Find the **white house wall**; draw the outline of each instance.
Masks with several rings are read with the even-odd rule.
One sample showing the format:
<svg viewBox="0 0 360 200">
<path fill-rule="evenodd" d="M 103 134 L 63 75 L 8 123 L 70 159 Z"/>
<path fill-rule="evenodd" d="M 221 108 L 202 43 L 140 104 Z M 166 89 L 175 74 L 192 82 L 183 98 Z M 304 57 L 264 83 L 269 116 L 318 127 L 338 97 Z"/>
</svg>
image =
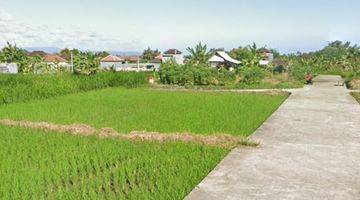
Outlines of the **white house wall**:
<svg viewBox="0 0 360 200">
<path fill-rule="evenodd" d="M 17 74 L 18 72 L 18 67 L 16 63 L 0 63 L 0 73 L 2 73 Z"/>
<path fill-rule="evenodd" d="M 168 62 L 173 60 L 174 61 L 178 64 L 181 65 L 183 65 L 185 61 L 185 57 L 182 55 L 164 55 L 163 60 L 163 62 Z"/>
<path fill-rule="evenodd" d="M 121 62 L 101 62 L 100 64 L 101 68 L 106 69 L 108 69 L 112 67 L 118 68 L 123 66 L 123 63 Z"/>
</svg>

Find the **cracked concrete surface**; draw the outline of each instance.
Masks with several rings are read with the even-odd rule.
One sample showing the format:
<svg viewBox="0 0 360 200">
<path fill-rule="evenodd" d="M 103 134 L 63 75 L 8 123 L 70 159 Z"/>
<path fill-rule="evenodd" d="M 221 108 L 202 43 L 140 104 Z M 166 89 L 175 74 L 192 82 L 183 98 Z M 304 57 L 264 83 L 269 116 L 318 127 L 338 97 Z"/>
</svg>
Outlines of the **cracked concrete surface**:
<svg viewBox="0 0 360 200">
<path fill-rule="evenodd" d="M 251 139 L 261 142 L 260 148 L 247 148 L 241 147 L 234 150 L 185 198 L 189 200 L 236 199 L 341 199 L 347 200 L 360 199 L 360 106 L 346 88 L 333 85 L 342 79 L 338 76 L 319 76 L 313 86 L 308 86 L 303 89 L 296 90 L 284 103 L 254 134 Z"/>
</svg>

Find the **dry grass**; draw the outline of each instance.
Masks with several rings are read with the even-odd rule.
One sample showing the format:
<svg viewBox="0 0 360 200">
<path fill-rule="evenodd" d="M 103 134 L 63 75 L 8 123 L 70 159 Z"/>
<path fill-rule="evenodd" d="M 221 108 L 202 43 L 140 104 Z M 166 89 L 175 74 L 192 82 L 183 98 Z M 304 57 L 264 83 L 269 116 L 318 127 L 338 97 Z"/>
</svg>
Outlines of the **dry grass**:
<svg viewBox="0 0 360 200">
<path fill-rule="evenodd" d="M 214 146 L 218 146 L 231 149 L 239 145 L 255 147 L 259 145 L 257 142 L 253 142 L 245 137 L 240 137 L 229 135 L 224 134 L 214 135 L 199 135 L 184 133 L 163 134 L 155 132 L 148 132 L 134 131 L 129 134 L 122 134 L 111 128 L 107 127 L 99 130 L 92 127 L 88 125 L 83 124 L 61 125 L 44 122 L 18 121 L 7 119 L 1 119 L 0 124 L 8 126 L 17 127 L 29 128 L 29 129 L 49 131 L 62 133 L 66 133 L 74 135 L 89 136 L 96 136 L 102 139 L 111 138 L 117 138 L 125 140 L 134 141 L 146 141 L 163 143 L 170 142 L 174 142 L 178 141 L 186 143 L 199 143 L 205 145 Z"/>
<path fill-rule="evenodd" d="M 355 92 L 350 94 L 353 96 L 360 104 L 360 93 L 359 92 Z"/>
<path fill-rule="evenodd" d="M 350 88 L 355 90 L 360 89 L 360 79 L 355 79 L 351 81 L 349 85 L 350 85 Z"/>
</svg>

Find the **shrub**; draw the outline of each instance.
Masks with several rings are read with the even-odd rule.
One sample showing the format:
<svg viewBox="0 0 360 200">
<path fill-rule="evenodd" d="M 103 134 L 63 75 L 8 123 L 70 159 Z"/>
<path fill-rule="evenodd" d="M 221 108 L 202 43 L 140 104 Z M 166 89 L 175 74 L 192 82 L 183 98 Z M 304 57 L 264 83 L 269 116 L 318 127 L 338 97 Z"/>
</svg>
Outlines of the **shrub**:
<svg viewBox="0 0 360 200">
<path fill-rule="evenodd" d="M 262 68 L 258 67 L 245 67 L 241 69 L 242 78 L 242 82 L 246 83 L 247 84 L 258 84 L 262 81 L 261 80 L 265 78 L 267 72 Z"/>
<path fill-rule="evenodd" d="M 96 54 L 90 53 L 83 53 L 85 54 L 80 54 L 74 57 L 74 65 L 75 69 L 74 70 L 76 74 L 80 74 L 87 75 L 95 74 L 99 69 L 100 63 L 100 58 L 95 55 Z"/>
<path fill-rule="evenodd" d="M 305 76 L 306 78 L 307 73 L 311 73 L 312 72 L 311 67 L 303 64 L 299 62 L 296 62 L 290 66 L 289 69 L 289 74 L 297 80 L 301 81 L 305 81 Z"/>
<path fill-rule="evenodd" d="M 183 86 L 188 85 L 197 85 L 201 86 L 214 85 L 224 85 L 229 82 L 233 82 L 235 79 L 235 73 L 222 68 L 218 69 L 217 68 L 213 68 L 205 64 L 200 65 L 196 65 L 188 64 L 182 66 L 172 63 L 163 63 L 159 72 L 160 78 L 160 82 L 164 84 L 175 84 Z"/>
</svg>

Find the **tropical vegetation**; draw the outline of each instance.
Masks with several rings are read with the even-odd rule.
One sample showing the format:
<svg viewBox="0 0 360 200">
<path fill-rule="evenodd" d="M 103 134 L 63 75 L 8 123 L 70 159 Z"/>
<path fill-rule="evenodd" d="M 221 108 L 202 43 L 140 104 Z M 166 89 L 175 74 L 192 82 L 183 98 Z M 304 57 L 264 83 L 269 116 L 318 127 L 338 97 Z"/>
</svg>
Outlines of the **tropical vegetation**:
<svg viewBox="0 0 360 200">
<path fill-rule="evenodd" d="M 98 73 L 90 77 L 86 76 L 77 76 L 66 73 L 58 74 L 29 74 L 7 75 L 0 75 L 0 105 L 37 99 L 43 99 L 61 95 L 76 93 L 109 87 L 125 87 L 130 88 L 139 87 L 147 84 L 147 74 L 145 73 L 126 72 L 122 73 L 102 72 L 103 73 Z"/>
<path fill-rule="evenodd" d="M 184 66 L 180 66 L 173 62 L 165 63 L 162 66 L 159 73 L 160 77 L 160 82 L 164 84 L 176 85 L 192 87 L 193 86 L 221 86 L 227 88 L 277 88 L 300 87 L 305 81 L 306 74 L 338 74 L 345 78 L 347 86 L 355 89 L 360 87 L 360 48 L 356 45 L 352 45 L 348 42 L 335 41 L 330 43 L 321 50 L 314 52 L 283 55 L 273 49 L 268 50 L 263 47 L 259 48 L 254 44 L 244 47 L 235 48 L 228 52 L 230 56 L 236 59 L 241 60 L 241 64 L 235 65 L 230 70 L 221 67 L 215 68 L 210 67 L 209 58 L 213 55 L 215 51 L 207 51 L 207 46 L 200 43 L 194 48 L 188 48 L 189 54 L 188 62 Z M 266 59 L 263 52 L 268 51 L 273 54 L 274 60 L 267 65 L 260 65 L 260 61 Z"/>
<path fill-rule="evenodd" d="M 11 128 L 0 126 L 0 172 L 1 176 L 0 183 L 0 199 L 7 199 L 183 199 L 217 164 L 230 151 L 224 148 L 174 142 L 164 144 L 148 142 L 132 142 L 115 139 L 105 139 L 101 140 L 95 137 L 84 137 L 40 131 L 32 131 L 27 129 Z"/>
</svg>

